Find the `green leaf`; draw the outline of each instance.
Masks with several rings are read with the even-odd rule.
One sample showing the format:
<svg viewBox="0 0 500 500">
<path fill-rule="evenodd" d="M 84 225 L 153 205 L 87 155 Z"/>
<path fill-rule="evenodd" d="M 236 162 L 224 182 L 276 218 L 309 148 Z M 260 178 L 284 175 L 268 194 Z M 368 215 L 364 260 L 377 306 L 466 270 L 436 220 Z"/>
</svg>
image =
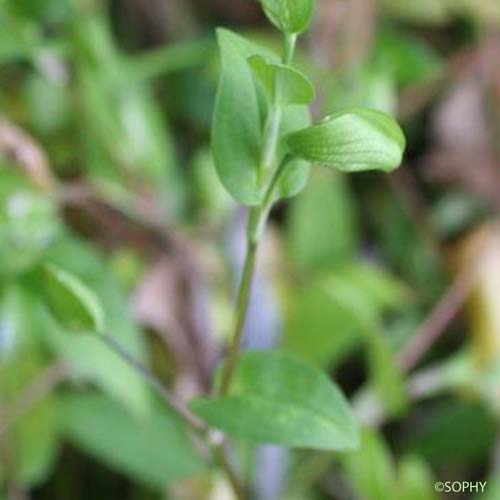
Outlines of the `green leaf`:
<svg viewBox="0 0 500 500">
<path fill-rule="evenodd" d="M 36 401 L 19 416 L 8 429 L 8 437 L 9 447 L 12 447 L 13 465 L 13 471 L 17 483 L 27 487 L 36 485 L 45 481 L 49 475 L 57 459 L 58 437 L 58 426 L 55 395 L 53 393 L 44 396 Z M 40 345 L 33 344 L 33 338 L 31 344 L 23 343 L 17 347 L 18 352 L 16 357 L 9 356 L 3 357 L 0 351 L 0 390 L 5 407 L 9 408 L 19 399 L 20 395 L 35 383 L 47 367 L 46 354 Z M 32 329 L 21 334 L 25 335 L 30 334 L 34 336 L 36 332 Z M 21 332 L 15 332 L 18 336 Z"/>
<path fill-rule="evenodd" d="M 291 33 L 301 33 L 307 30 L 311 21 L 313 15 L 315 4 L 315 0 L 260 0 L 263 8 L 270 21 L 279 29 L 284 32 Z"/>
<path fill-rule="evenodd" d="M 396 121 L 391 117 L 381 112 L 368 109 L 353 109 L 331 115 L 318 124 L 288 135 L 287 143 L 291 153 L 310 162 L 334 168 L 346 172 L 353 172 L 369 170 L 382 170 L 388 172 L 397 168 L 401 163 L 405 145 L 404 135 Z"/>
<path fill-rule="evenodd" d="M 254 55 L 247 60 L 255 75 L 262 84 L 271 97 L 276 97 L 278 104 L 282 105 L 297 104 L 308 104 L 314 100 L 315 94 L 313 85 L 303 73 L 288 65 L 268 63 L 264 58 L 258 55 Z"/>
<path fill-rule="evenodd" d="M 254 351 L 244 353 L 239 360 L 230 393 L 225 397 L 195 399 L 192 403 L 193 410 L 211 425 L 231 435 L 257 442 L 281 443 L 293 447 L 312 448 L 330 450 L 348 450 L 356 448 L 358 444 L 358 436 L 357 427 L 344 396 L 323 372 L 284 352 L 276 351 Z"/>
<path fill-rule="evenodd" d="M 48 264 L 44 266 L 44 281 L 45 297 L 50 310 L 62 325 L 72 331 L 91 331 L 102 332 L 104 328 L 104 313 L 95 294 L 76 276 L 52 264 Z"/>
<path fill-rule="evenodd" d="M 399 462 L 398 483 L 400 485 L 399 492 L 399 498 L 402 500 L 437 500 L 438 496 L 434 487 L 435 483 L 432 473 L 429 467 L 423 460 L 416 456 L 406 456 Z"/>
<path fill-rule="evenodd" d="M 124 411 L 121 406 L 102 396 L 95 394 L 69 396 L 61 406 L 63 432 L 71 442 L 100 461 L 136 480 L 161 490 L 170 482 L 196 474 L 202 470 L 204 464 L 195 452 L 185 433 L 181 422 L 166 406 L 159 403 L 154 405 L 153 411 L 146 418 L 137 418 Z"/>
<path fill-rule="evenodd" d="M 319 269 L 334 265 L 338 265 L 351 260 L 356 251 L 358 242 L 358 228 L 355 204 L 345 177 L 333 171 L 320 170 L 314 173 L 303 193 L 299 195 L 288 211 L 287 229 L 287 240 L 289 252 L 294 261 L 299 267 L 309 269 Z"/>
<path fill-rule="evenodd" d="M 226 189 L 241 203 L 252 205 L 259 204 L 261 197 L 257 177 L 261 151 L 263 117 L 260 116 L 259 100 L 252 72 L 247 59 L 253 55 L 267 53 L 262 49 L 239 36 L 225 29 L 217 29 L 217 36 L 221 54 L 221 75 L 215 105 L 212 130 L 212 150 L 218 175 Z"/>
<path fill-rule="evenodd" d="M 250 42 L 228 30 L 218 29 L 217 33 L 222 62 L 221 74 L 214 111 L 212 133 L 212 151 L 217 172 L 222 184 L 233 197 L 243 204 L 256 205 L 262 201 L 265 187 L 273 172 L 267 172 L 268 178 L 258 179 L 262 152 L 262 134 L 270 106 L 270 95 L 256 79 L 248 60 L 257 55 L 273 64 L 278 64 L 278 57 L 270 51 Z M 288 164 L 287 170 L 279 184 L 275 194 L 279 197 L 292 196 L 301 190 L 306 183 L 309 172 L 309 164 L 299 158 Z M 280 133 L 282 135 L 304 128 L 310 124 L 310 115 L 306 105 L 289 105 L 284 108 Z M 284 141 L 280 141 L 276 158 L 276 165 L 284 157 L 288 149 Z"/>
<path fill-rule="evenodd" d="M 406 408 L 407 400 L 404 378 L 384 331 L 378 300 L 372 294 L 369 288 L 363 289 L 364 284 L 358 279 L 349 277 L 352 271 L 345 276 L 339 275 L 329 277 L 322 285 L 324 289 L 338 308 L 351 318 L 352 324 L 356 326 L 365 343 L 371 382 L 374 386 L 386 410 L 391 414 L 399 414 Z M 353 273 L 355 278 L 357 273 Z"/>
<path fill-rule="evenodd" d="M 299 158 L 289 160 L 283 176 L 278 185 L 275 194 L 275 198 L 284 198 L 291 197 L 300 192 L 306 185 L 309 177 L 310 167 L 309 163 Z M 277 164 L 281 162 L 288 152 L 288 148 L 284 140 L 284 136 L 289 133 L 303 128 L 310 125 L 311 121 L 310 113 L 308 107 L 304 105 L 289 105 L 284 108 L 280 130 L 281 139 L 279 142 L 277 150 Z"/>
<path fill-rule="evenodd" d="M 93 383 L 123 405 L 126 409 L 140 416 L 147 414 L 150 407 L 150 391 L 141 376 L 95 335 L 71 335 L 52 315 L 41 296 L 37 280 L 32 285 L 32 293 L 37 305 L 31 308 L 37 327 L 35 331 L 54 355 L 67 361 L 71 368 L 71 375 L 79 383 Z M 145 348 L 141 334 L 131 315 L 125 295 L 108 265 L 90 245 L 76 238 L 64 237 L 52 246 L 48 255 L 51 262 L 66 269 L 88 285 L 97 296 L 103 309 L 106 320 L 106 331 L 115 338 L 132 356 L 146 363 Z"/>
<path fill-rule="evenodd" d="M 373 431 L 364 430 L 360 448 L 353 453 L 346 456 L 344 461 L 344 465 L 347 475 L 355 490 L 359 498 L 374 500 L 385 500 L 389 498 L 396 498 L 396 490 L 394 465 L 390 450 L 380 435 Z"/>
</svg>

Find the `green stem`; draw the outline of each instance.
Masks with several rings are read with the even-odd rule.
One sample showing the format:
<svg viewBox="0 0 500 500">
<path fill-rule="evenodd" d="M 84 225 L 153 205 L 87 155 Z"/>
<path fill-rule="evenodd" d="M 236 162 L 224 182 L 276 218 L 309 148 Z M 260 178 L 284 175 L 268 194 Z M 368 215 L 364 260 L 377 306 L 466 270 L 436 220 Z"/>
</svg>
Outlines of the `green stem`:
<svg viewBox="0 0 500 500">
<path fill-rule="evenodd" d="M 237 300 L 236 315 L 236 321 L 231 344 L 227 359 L 227 361 L 224 366 L 221 381 L 218 392 L 222 396 L 227 394 L 235 369 L 239 353 L 244 326 L 248 308 L 255 263 L 256 254 L 258 242 L 249 235 L 247 238 L 247 246 L 245 262 L 239 287 Z M 251 212 L 249 225 L 254 215 Z"/>
<path fill-rule="evenodd" d="M 282 88 L 277 83 L 274 91 L 273 100 L 270 107 L 269 113 L 264 132 L 264 141 L 261 160 L 261 165 L 259 171 L 259 181 L 261 185 L 265 183 L 267 177 L 267 173 L 272 169 L 275 162 L 275 158 L 279 139 L 279 135 L 282 118 L 282 106 L 281 102 Z M 284 46 L 282 60 L 282 64 L 289 64 L 292 62 L 297 38 L 297 34 L 284 34 Z"/>
</svg>

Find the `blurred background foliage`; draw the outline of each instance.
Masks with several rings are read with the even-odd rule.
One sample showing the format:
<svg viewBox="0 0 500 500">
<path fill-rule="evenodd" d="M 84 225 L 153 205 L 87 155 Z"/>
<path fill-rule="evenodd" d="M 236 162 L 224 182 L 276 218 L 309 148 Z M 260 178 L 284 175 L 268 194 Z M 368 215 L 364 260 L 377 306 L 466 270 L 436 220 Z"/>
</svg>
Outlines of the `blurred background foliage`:
<svg viewBox="0 0 500 500">
<path fill-rule="evenodd" d="M 47 261 L 71 271 L 96 292 L 104 306 L 111 335 L 146 363 L 185 400 L 207 391 L 232 320 L 232 298 L 242 258 L 244 211 L 231 201 L 216 177 L 209 149 L 210 123 L 218 66 L 213 34 L 215 25 L 227 25 L 276 48 L 279 42 L 254 0 L 0 0 L 0 500 L 231 499 L 224 480 L 206 466 L 176 416 L 156 398 L 135 371 L 95 338 L 71 336 L 44 307 L 36 274 Z M 380 499 L 425 500 L 435 499 L 434 481 L 488 481 L 488 500 L 500 499 L 500 223 L 500 3 L 496 0 L 319 0 L 314 27 L 301 43 L 297 63 L 313 75 L 319 91 L 312 111 L 318 115 L 356 104 L 392 112 L 403 124 L 410 145 L 404 168 L 389 177 L 371 173 L 351 177 L 315 170 L 306 191 L 276 210 L 261 253 L 245 337 L 246 347 L 265 348 L 279 344 L 330 372 L 348 394 L 365 431 L 362 449 L 345 457 L 242 443 L 237 455 L 258 500 Z"/>
</svg>

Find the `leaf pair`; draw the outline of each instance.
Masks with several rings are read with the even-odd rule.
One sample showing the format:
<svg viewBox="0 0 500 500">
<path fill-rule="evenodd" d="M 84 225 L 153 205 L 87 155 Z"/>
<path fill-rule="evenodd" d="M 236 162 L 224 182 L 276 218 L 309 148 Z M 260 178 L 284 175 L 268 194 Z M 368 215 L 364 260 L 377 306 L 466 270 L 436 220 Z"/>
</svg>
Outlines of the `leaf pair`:
<svg viewBox="0 0 500 500">
<path fill-rule="evenodd" d="M 258 205 L 262 203 L 265 190 L 277 166 L 287 154 L 291 160 L 277 186 L 277 197 L 289 197 L 301 191 L 308 177 L 308 164 L 314 163 L 346 172 L 373 170 L 392 171 L 400 165 L 405 147 L 405 138 L 397 122 L 391 117 L 379 111 L 359 108 L 350 109 L 330 115 L 317 125 L 310 126 L 307 105 L 314 99 L 314 88 L 304 75 L 290 66 L 281 64 L 273 53 L 227 30 L 218 29 L 218 40 L 222 57 L 222 70 L 213 119 L 212 148 L 215 164 L 221 181 L 228 191 L 241 203 L 249 205 Z M 278 106 L 282 111 L 277 155 L 271 169 L 262 164 L 262 154 L 266 124 L 273 106 Z"/>
<path fill-rule="evenodd" d="M 307 127 L 310 122 L 309 111 L 303 103 L 312 97 L 312 87 L 305 77 L 291 67 L 280 65 L 277 56 L 267 49 L 250 42 L 228 30 L 218 29 L 217 34 L 221 55 L 222 66 L 213 119 L 212 134 L 212 150 L 217 171 L 221 182 L 234 198 L 246 205 L 259 205 L 263 199 L 266 185 L 272 176 L 272 172 L 262 172 L 263 133 L 273 99 L 279 87 L 281 104 L 289 104 L 282 110 L 280 136 Z M 279 195 L 283 197 L 291 196 L 301 190 L 308 178 L 308 165 L 305 161 L 297 160 L 289 165 L 287 173 L 278 184 Z M 286 155 L 286 148 L 284 144 L 278 144 L 276 164 Z"/>
</svg>

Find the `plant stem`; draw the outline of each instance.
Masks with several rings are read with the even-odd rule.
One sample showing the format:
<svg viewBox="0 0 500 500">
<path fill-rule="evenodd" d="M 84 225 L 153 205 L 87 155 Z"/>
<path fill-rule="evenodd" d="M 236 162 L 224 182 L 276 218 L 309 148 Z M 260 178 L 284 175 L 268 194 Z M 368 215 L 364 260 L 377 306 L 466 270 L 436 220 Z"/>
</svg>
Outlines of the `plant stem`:
<svg viewBox="0 0 500 500">
<path fill-rule="evenodd" d="M 260 206 L 252 208 L 250 212 L 247 227 L 247 244 L 245 261 L 238 291 L 236 310 L 236 320 L 231 344 L 223 370 L 220 383 L 216 395 L 223 396 L 228 393 L 233 378 L 237 363 L 247 314 L 254 271 L 257 248 L 272 204 L 272 196 L 275 188 L 290 158 L 285 157 L 275 171 L 268 185 L 262 202 Z M 260 178 L 265 180 L 267 172 L 272 168 L 275 163 L 282 115 L 282 107 L 280 103 L 280 95 L 281 89 L 277 86 L 274 96 L 264 134 Z M 290 64 L 293 58 L 296 43 L 297 35 L 293 34 L 284 34 L 284 47 L 282 59 L 283 64 Z"/>
<path fill-rule="evenodd" d="M 247 238 L 247 245 L 245 261 L 238 292 L 236 311 L 236 321 L 231 344 L 226 362 L 224 366 L 221 381 L 218 392 L 220 396 L 227 394 L 235 369 L 238 357 L 246 317 L 248 308 L 251 289 L 255 265 L 255 261 L 258 244 L 257 240 L 248 235 Z M 249 227 L 253 218 L 252 212 L 249 217 Z"/>
</svg>

